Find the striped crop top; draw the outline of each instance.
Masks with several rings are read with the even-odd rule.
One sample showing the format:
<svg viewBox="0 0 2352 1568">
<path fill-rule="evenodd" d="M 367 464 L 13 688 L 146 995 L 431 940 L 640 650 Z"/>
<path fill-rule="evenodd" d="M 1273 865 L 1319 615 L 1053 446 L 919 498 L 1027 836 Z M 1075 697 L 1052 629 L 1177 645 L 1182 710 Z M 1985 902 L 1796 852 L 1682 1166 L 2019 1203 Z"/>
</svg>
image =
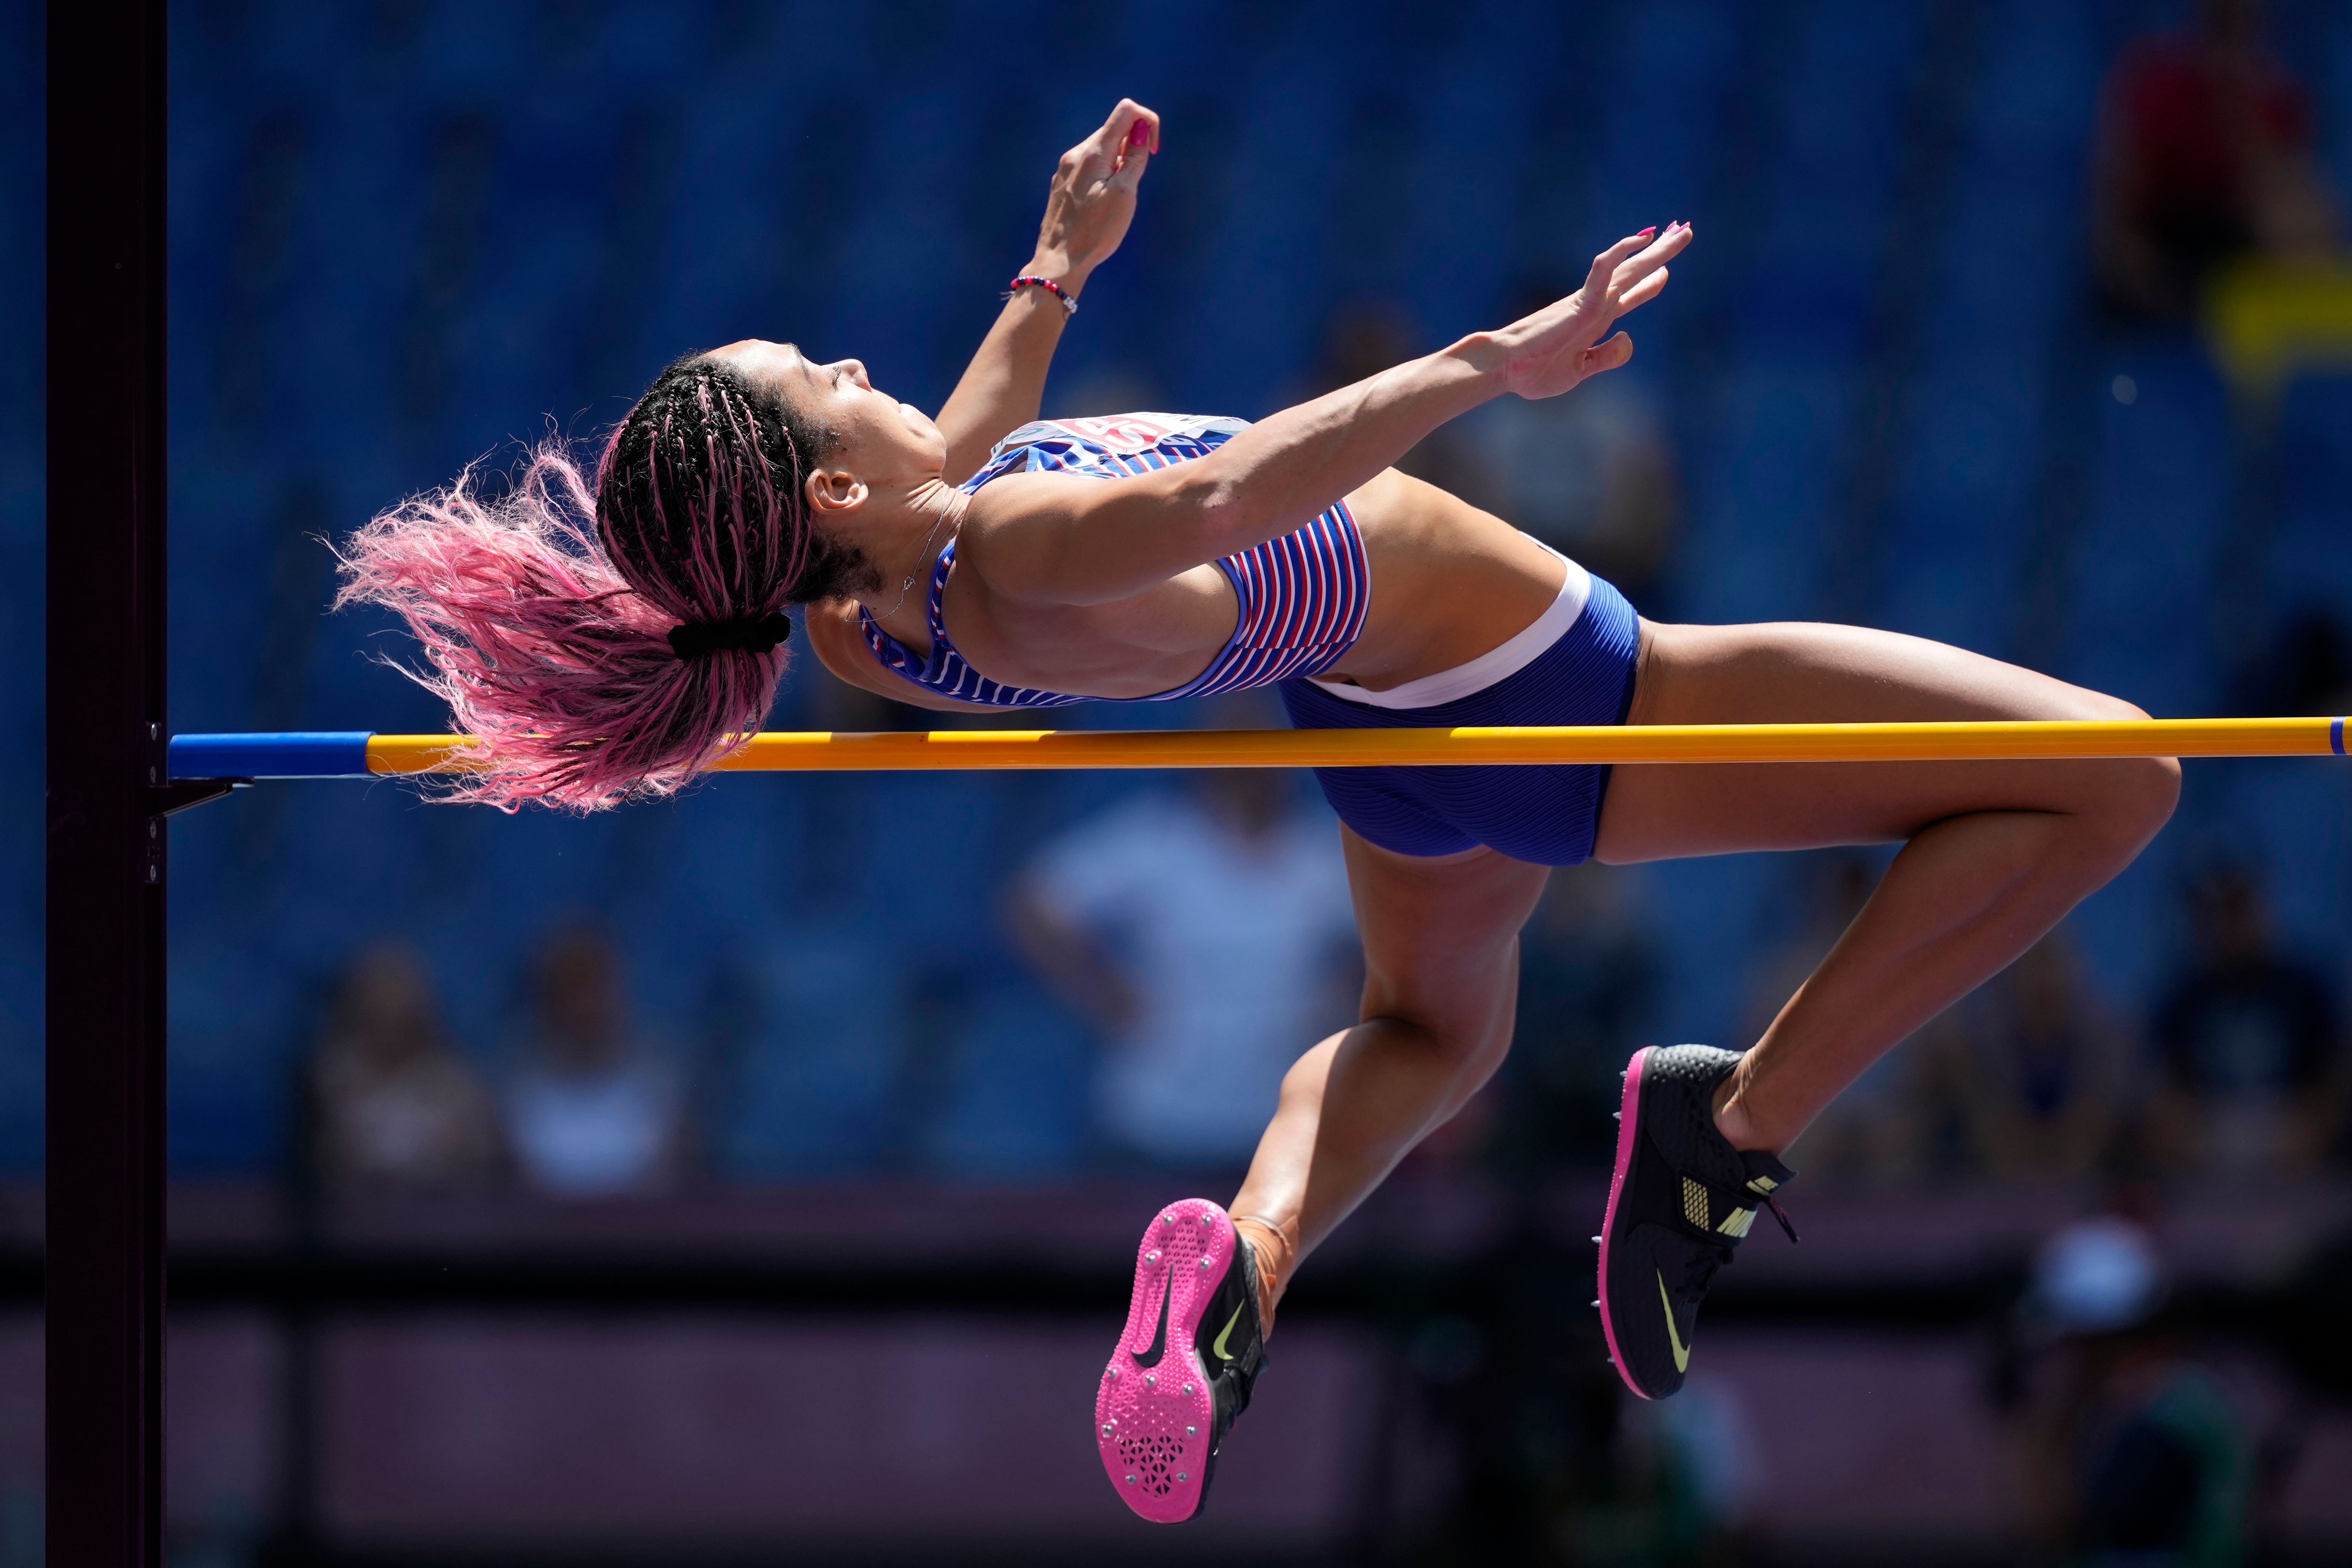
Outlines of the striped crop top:
<svg viewBox="0 0 2352 1568">
<path fill-rule="evenodd" d="M 1238 690 L 1316 674 L 1331 667 L 1361 634 L 1370 595 L 1370 572 L 1358 525 L 1342 501 L 1298 531 L 1215 562 L 1235 589 L 1239 610 L 1234 633 L 1200 675 L 1174 689 L 1134 700 L 1166 700 Z M 962 489 L 967 494 L 1007 473 L 1057 471 L 1109 479 L 1133 476 L 1206 456 L 1247 425 L 1239 419 L 1146 413 L 1106 417 L 1034 422 L 1010 434 Z M 929 591 L 929 656 L 925 659 L 885 632 L 870 613 L 861 610 L 863 634 L 879 662 L 906 679 L 940 695 L 972 703 L 1017 708 L 1059 707 L 1097 699 L 1001 684 L 973 670 L 949 640 L 941 605 L 956 548 L 951 539 L 937 560 Z"/>
</svg>

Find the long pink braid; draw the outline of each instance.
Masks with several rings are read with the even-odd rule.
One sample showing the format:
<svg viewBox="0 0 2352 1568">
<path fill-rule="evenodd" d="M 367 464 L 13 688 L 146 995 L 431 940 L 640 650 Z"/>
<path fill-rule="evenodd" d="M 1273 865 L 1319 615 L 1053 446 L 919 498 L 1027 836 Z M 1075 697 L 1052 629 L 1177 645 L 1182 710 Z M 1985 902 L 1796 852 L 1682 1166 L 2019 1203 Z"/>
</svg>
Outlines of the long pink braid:
<svg viewBox="0 0 2352 1568">
<path fill-rule="evenodd" d="M 583 812 L 673 793 L 759 728 L 790 658 L 783 645 L 764 655 L 736 648 L 681 660 L 667 638 L 679 622 L 752 618 L 783 607 L 811 553 L 799 450 L 779 418 L 764 416 L 740 379 L 707 361 L 687 359 L 667 370 L 616 432 L 599 466 L 594 493 L 561 443 L 541 444 L 506 500 L 483 501 L 471 466 L 447 488 L 412 498 L 373 519 L 339 550 L 342 581 L 335 606 L 369 602 L 399 613 L 422 646 L 429 668 L 399 668 L 447 702 L 456 728 L 478 739 L 475 771 L 441 786 L 444 798 L 514 809 L 528 801 Z"/>
</svg>

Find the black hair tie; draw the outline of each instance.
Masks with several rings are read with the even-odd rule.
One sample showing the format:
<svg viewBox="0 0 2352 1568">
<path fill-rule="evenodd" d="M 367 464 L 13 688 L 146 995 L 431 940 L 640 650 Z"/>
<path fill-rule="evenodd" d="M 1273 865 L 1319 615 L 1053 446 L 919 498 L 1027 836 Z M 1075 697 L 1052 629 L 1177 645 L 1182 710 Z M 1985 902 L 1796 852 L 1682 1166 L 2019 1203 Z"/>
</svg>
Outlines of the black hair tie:
<svg viewBox="0 0 2352 1568">
<path fill-rule="evenodd" d="M 667 640 L 676 657 L 684 661 L 702 658 L 721 650 L 737 650 L 765 654 L 790 637 L 792 624 L 784 611 L 777 610 L 761 616 L 716 621 L 685 621 L 668 630 Z"/>
</svg>

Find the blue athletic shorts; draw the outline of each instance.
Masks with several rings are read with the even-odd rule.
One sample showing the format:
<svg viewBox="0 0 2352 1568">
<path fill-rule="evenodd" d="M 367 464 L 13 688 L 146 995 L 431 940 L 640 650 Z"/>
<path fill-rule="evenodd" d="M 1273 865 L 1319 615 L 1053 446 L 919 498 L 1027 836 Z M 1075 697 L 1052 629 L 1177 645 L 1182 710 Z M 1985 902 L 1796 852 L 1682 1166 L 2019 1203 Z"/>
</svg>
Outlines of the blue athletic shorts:
<svg viewBox="0 0 2352 1568">
<path fill-rule="evenodd" d="M 1606 765 L 1561 765 L 1319 768 L 1316 773 L 1327 798 L 1344 822 L 1370 842 L 1402 854 L 1433 858 L 1485 845 L 1525 862 L 1559 866 L 1579 864 L 1591 857 L 1610 772 Z M 1558 641 L 1522 668 L 1478 692 L 1431 708 L 1395 710 L 1347 701 L 1300 678 L 1283 681 L 1278 688 L 1293 723 L 1299 729 L 1622 724 L 1632 703 L 1638 656 L 1638 619 L 1632 606 L 1611 584 L 1594 576 L 1583 611 Z"/>
</svg>

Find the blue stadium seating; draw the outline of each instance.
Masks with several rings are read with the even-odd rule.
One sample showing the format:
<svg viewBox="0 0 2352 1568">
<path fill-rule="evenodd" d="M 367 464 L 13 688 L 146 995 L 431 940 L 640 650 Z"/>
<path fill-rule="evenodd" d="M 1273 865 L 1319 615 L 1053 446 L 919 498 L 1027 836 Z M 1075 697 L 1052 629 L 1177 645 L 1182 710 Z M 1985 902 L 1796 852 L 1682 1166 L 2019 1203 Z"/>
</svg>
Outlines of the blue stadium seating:
<svg viewBox="0 0 2352 1568">
<path fill-rule="evenodd" d="M 2069 588 L 2073 634 L 2062 675 L 2125 698 L 2162 717 L 2216 712 L 2221 691 L 2213 633 L 2212 589 L 2235 504 L 2230 414 L 2221 386 L 2196 345 L 2158 343 L 2115 358 L 2108 384 L 2095 391 L 2103 405 L 2092 511 Z"/>
<path fill-rule="evenodd" d="M 1912 395 L 1912 426 L 1894 511 L 1878 552 L 1882 601 L 1874 623 L 2001 657 L 2011 652 L 2014 595 L 2023 575 L 2042 462 L 2045 393 L 2068 314 L 2081 289 L 2083 151 L 2101 61 L 2079 11 L 2021 0 L 1987 23 L 1981 101 L 1956 190 L 1935 283 L 1937 297 L 1925 363 Z"/>
<path fill-rule="evenodd" d="M 1210 29 L 1136 13 L 1051 50 L 986 6 L 950 7 L 915 86 L 879 8 L 583 6 L 568 32 L 527 5 L 320 6 L 267 1 L 173 9 L 173 709 L 181 727 L 439 727 L 435 704 L 368 656 L 404 644 L 374 613 L 320 618 L 331 573 L 299 531 L 338 531 L 488 452 L 493 475 L 549 428 L 590 440 L 672 352 L 756 333 L 866 358 L 880 384 L 935 406 L 1025 238 L 1045 163 L 1128 90 L 1171 117 L 1135 240 L 1089 294 L 1055 386 L 1139 377 L 1175 405 L 1259 415 L 1297 391 L 1335 307 L 1385 297 L 1432 342 L 1485 322 L 1524 280 L 1578 267 L 1620 226 L 1691 217 L 1700 240 L 1665 300 L 1632 325 L 1681 444 L 1689 514 L 1673 612 L 1711 621 L 1820 615 L 1846 494 L 1905 152 L 1898 134 L 1929 43 L 1924 5 L 1664 0 L 1612 16 L 1535 5 L 1264 7 L 1242 52 Z M 1143 784 L 1139 779 L 728 780 L 673 803 L 590 821 L 436 810 L 394 786 L 318 785 L 208 808 L 174 827 L 173 1149 L 186 1170 L 265 1169 L 283 1150 L 286 1082 L 336 972 L 359 944 L 397 933 L 425 952 L 462 1041 L 497 1060 L 532 945 L 557 921 L 587 916 L 621 938 L 640 1008 L 712 1074 L 706 1143 L 721 1172 L 777 1180 L 913 1166 L 978 1181 L 1067 1171 L 1087 1159 L 1088 1040 L 1005 952 L 995 918 L 1003 881 L 1050 826 Z M 2099 398 L 2089 512 L 2067 558 L 2060 673 L 2173 715 L 2219 711 L 2239 661 L 2217 644 L 2210 586 L 2241 521 L 2224 395 L 2192 343 L 2156 339 L 2115 346 L 2095 388 L 2056 390 L 2053 357 L 2080 300 L 2083 189 L 2095 93 L 2120 15 L 2112 5 L 2000 0 L 1935 257 L 1923 353 L 1898 445 L 1869 619 L 2007 655 L 2053 431 L 2070 427 L 2051 396 Z M 2313 950 L 2352 939 L 2341 781 L 2285 764 L 2200 772 L 2184 824 L 2077 922 L 2098 973 L 2128 998 L 2176 952 L 2179 867 L 2220 824 L 2267 870 L 2284 931 Z M 38 680 L 0 693 L 0 1172 L 38 1155 Z M 2319 600 L 2352 617 L 2352 382 L 2310 381 L 2280 411 L 2280 501 L 2257 575 L 2274 613 Z M 1746 958 L 1783 912 L 1785 868 L 1757 859 L 1661 867 L 1648 875 L 1670 946 L 1664 1025 L 1674 1037 L 1730 1039 L 1748 1006 Z M 0 574 L 37 581 L 42 522 L 38 366 L 22 354 L 0 366 Z M 40 74 L 29 5 L 0 3 L 0 198 L 26 212 L 40 200 Z M 2320 100 L 2338 184 L 2351 183 L 2352 12 L 2299 0 L 2277 7 Z M 0 321 L 36 341 L 41 260 L 36 226 L 0 229 Z M 0 649 L 32 672 L 37 616 L 0 615 Z M 1115 710 L 1080 722 L 1181 723 L 1186 713 Z M 813 722 L 808 680 L 794 681 L 779 720 Z"/>
<path fill-rule="evenodd" d="M 2281 616 L 2314 607 L 2329 611 L 2352 636 L 2352 377 L 2307 377 L 2288 387 L 2280 410 L 2278 437 L 2279 507 L 2270 541 L 2264 583 L 2270 607 Z"/>
</svg>

